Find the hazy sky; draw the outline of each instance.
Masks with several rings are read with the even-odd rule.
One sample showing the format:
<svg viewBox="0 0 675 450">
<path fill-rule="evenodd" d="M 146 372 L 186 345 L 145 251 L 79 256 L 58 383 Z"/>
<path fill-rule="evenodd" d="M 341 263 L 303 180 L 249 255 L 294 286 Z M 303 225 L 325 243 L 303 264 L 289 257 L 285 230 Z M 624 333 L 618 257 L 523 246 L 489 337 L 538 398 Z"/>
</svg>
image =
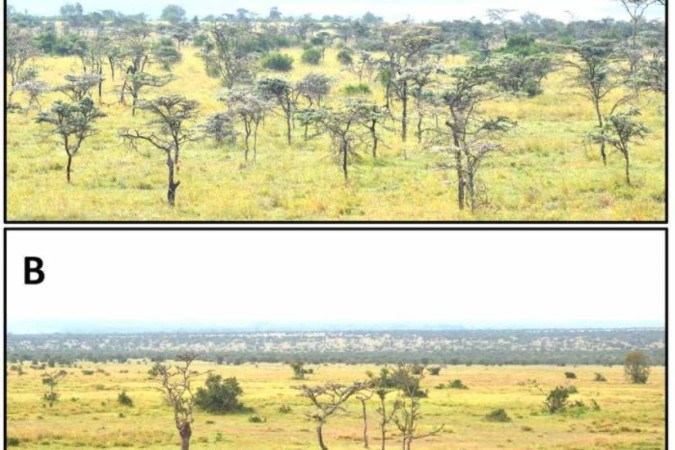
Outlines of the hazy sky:
<svg viewBox="0 0 675 450">
<path fill-rule="evenodd" d="M 79 0 L 86 12 L 107 9 L 117 10 L 127 14 L 144 12 L 156 18 L 166 4 L 176 4 L 185 8 L 190 17 L 197 15 L 202 16 L 210 14 L 219 15 L 226 12 L 233 12 L 239 8 L 245 8 L 263 15 L 267 15 L 271 7 L 276 6 L 285 14 L 296 15 L 311 13 L 316 17 L 335 14 L 346 16 L 361 16 L 368 10 L 389 20 L 400 20 L 409 16 L 418 21 L 448 19 L 467 19 L 474 16 L 480 19 L 484 18 L 485 10 L 492 8 L 505 8 L 517 10 L 512 17 L 517 19 L 523 12 L 530 11 L 544 16 L 561 20 L 567 20 L 571 17 L 566 11 L 581 19 L 598 19 L 606 17 L 625 19 L 626 14 L 616 0 L 578 0 L 552 1 L 530 0 L 430 0 L 417 1 L 409 0 L 344 0 L 337 2 L 301 0 L 244 0 L 222 2 L 209 0 L 147 0 L 141 1 Z M 25 9 L 34 14 L 55 15 L 62 4 L 76 1 L 30 0 L 10 0 L 9 4 L 20 10 Z M 663 7 L 653 6 L 649 12 L 649 18 L 659 18 L 665 16 Z"/>
<path fill-rule="evenodd" d="M 57 327 L 60 322 L 74 321 L 167 323 L 228 325 L 249 322 L 310 324 L 314 322 L 455 324 L 466 326 L 527 324 L 535 326 L 642 323 L 665 324 L 664 233 L 654 232 L 376 232 L 179 232 L 8 232 L 8 288 L 7 307 L 9 331 L 21 331 L 21 323 L 41 321 Z M 46 282 L 38 287 L 23 285 L 23 257 L 40 256 L 45 260 Z"/>
</svg>

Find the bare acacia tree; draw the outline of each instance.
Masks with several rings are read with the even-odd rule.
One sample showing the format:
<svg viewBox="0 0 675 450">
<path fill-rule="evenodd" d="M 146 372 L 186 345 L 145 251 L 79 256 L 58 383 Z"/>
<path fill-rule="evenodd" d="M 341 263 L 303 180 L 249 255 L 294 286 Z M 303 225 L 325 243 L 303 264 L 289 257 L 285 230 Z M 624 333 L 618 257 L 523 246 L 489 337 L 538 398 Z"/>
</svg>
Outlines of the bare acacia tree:
<svg viewBox="0 0 675 450">
<path fill-rule="evenodd" d="M 244 128 L 244 133 L 245 149 L 244 153 L 245 161 L 248 162 L 250 150 L 253 149 L 253 157 L 254 163 L 257 159 L 258 130 L 265 117 L 273 107 L 272 103 L 257 93 L 253 90 L 244 88 L 234 88 L 229 91 L 221 98 L 228 106 L 229 113 L 234 120 L 240 121 Z M 252 137 L 254 143 L 250 143 Z"/>
<path fill-rule="evenodd" d="M 67 163 L 66 170 L 68 183 L 71 183 L 72 162 L 74 157 L 79 151 L 85 139 L 96 134 L 97 130 L 93 128 L 93 122 L 98 119 L 107 116 L 102 112 L 96 108 L 91 98 L 86 98 L 76 103 L 66 103 L 59 101 L 55 102 L 51 110 L 47 112 L 40 113 L 35 119 L 37 123 L 45 123 L 53 125 L 53 133 L 59 136 L 61 140 L 67 155 Z"/>
<path fill-rule="evenodd" d="M 191 425 L 194 421 L 193 415 L 194 401 L 191 385 L 192 379 L 199 374 L 189 368 L 197 356 L 193 353 L 187 353 L 176 357 L 176 361 L 179 363 L 172 367 L 156 363 L 149 372 L 151 377 L 160 383 L 160 390 L 164 393 L 167 404 L 173 408 L 175 424 L 181 438 L 181 450 L 189 450 L 192 433 Z"/>
<path fill-rule="evenodd" d="M 34 35 L 28 30 L 22 29 L 15 25 L 10 23 L 6 29 L 5 69 L 9 74 L 10 87 L 9 92 L 9 99 L 11 100 L 12 88 L 19 84 L 33 80 L 36 76 L 36 71 L 31 63 L 39 53 L 34 43 Z"/>
<path fill-rule="evenodd" d="M 329 382 L 324 385 L 315 387 L 304 385 L 299 387 L 300 393 L 303 397 L 307 398 L 315 408 L 314 414 L 308 414 L 308 417 L 317 423 L 317 427 L 316 431 L 320 449 L 323 450 L 328 450 L 323 437 L 323 428 L 329 418 L 337 413 L 345 411 L 344 404 L 352 397 L 360 392 L 369 385 L 368 383 L 358 382 L 351 385 L 345 385 Z"/>
<path fill-rule="evenodd" d="M 175 178 L 181 150 L 184 144 L 197 140 L 196 134 L 188 128 L 189 122 L 195 119 L 197 114 L 198 102 L 190 100 L 182 96 L 174 95 L 141 102 L 139 108 L 152 114 L 154 118 L 148 123 L 157 131 L 150 132 L 132 131 L 125 129 L 120 131 L 120 137 L 128 141 L 131 146 L 135 148 L 139 140 L 147 142 L 164 153 L 167 159 L 168 175 L 168 190 L 167 199 L 170 206 L 175 206 L 177 190 L 180 185 L 180 181 L 176 182 Z"/>
<path fill-rule="evenodd" d="M 41 109 L 40 98 L 42 95 L 50 91 L 51 89 L 48 83 L 44 81 L 40 80 L 31 80 L 33 81 L 28 81 L 15 85 L 13 89 L 15 91 L 21 91 L 25 92 L 28 97 L 29 101 L 28 105 L 28 109 L 32 109 L 35 105 L 39 111 Z"/>
<path fill-rule="evenodd" d="M 639 30 L 639 25 L 642 20 L 647 9 L 654 4 L 666 4 L 656 0 L 615 0 L 622 5 L 629 15 L 631 19 L 632 29 L 632 44 L 633 48 L 637 48 L 637 38 Z"/>
<path fill-rule="evenodd" d="M 363 436 L 364 448 L 369 448 L 368 429 L 368 425 L 367 404 L 374 396 L 376 392 L 373 390 L 368 390 L 364 389 L 356 398 L 360 403 L 362 408 L 363 430 Z"/>
</svg>

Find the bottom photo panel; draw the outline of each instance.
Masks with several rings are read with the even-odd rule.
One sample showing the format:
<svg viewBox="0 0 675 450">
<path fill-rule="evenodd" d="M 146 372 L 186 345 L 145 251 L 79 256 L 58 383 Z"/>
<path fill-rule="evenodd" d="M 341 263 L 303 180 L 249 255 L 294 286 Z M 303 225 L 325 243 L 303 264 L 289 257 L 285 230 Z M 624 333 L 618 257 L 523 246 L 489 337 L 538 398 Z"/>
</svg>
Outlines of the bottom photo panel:
<svg viewBox="0 0 675 450">
<path fill-rule="evenodd" d="M 9 229 L 5 231 L 5 446 L 26 449 L 277 449 L 281 450 L 414 449 L 665 449 L 667 445 L 667 230 L 535 230 L 376 230 L 282 229 L 234 230 L 108 229 L 36 230 Z"/>
</svg>

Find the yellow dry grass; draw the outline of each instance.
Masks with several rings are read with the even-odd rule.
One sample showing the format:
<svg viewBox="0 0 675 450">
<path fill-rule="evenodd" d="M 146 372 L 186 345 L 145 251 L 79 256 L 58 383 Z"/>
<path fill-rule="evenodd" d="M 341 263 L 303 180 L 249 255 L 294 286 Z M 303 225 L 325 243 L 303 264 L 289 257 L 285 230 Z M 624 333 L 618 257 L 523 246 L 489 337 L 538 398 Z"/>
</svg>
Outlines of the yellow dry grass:
<svg viewBox="0 0 675 450">
<path fill-rule="evenodd" d="M 243 165 L 243 144 L 217 149 L 210 140 L 188 145 L 183 151 L 177 207 L 166 206 L 166 162 L 160 152 L 149 147 L 135 153 L 117 139 L 118 128 L 142 128 L 148 118 L 141 112 L 133 119 L 129 107 L 117 104 L 118 81 L 105 81 L 104 110 L 109 116 L 96 124 L 101 133 L 87 140 L 74 162 L 74 184 L 68 185 L 65 180 L 65 153 L 45 126 L 34 123 L 36 111 L 8 115 L 7 175 L 8 216 L 11 221 L 344 221 L 662 221 L 665 217 L 665 131 L 662 96 L 645 93 L 640 100 L 645 122 L 653 131 L 643 145 L 633 146 L 633 187 L 625 186 L 621 155 L 611 154 L 608 167 L 603 167 L 597 149 L 584 145 L 584 135 L 595 126 L 591 104 L 567 88 L 565 71 L 552 74 L 545 83 L 545 95 L 532 99 L 501 99 L 485 106 L 488 115 L 506 115 L 519 121 L 519 127 L 503 140 L 508 152 L 490 159 L 479 176 L 489 191 L 489 205 L 475 214 L 457 209 L 453 173 L 435 169 L 439 156 L 417 143 L 414 136 L 404 145 L 395 131 L 384 132 L 380 159 L 374 162 L 367 153 L 353 169 L 351 181 L 346 185 L 325 139 L 305 142 L 300 129 L 296 130 L 294 146 L 285 144 L 284 120 L 276 115 L 267 120 L 260 134 L 258 164 Z M 146 99 L 173 92 L 200 101 L 202 117 L 224 109 L 217 96 L 222 90 L 218 80 L 208 78 L 196 50 L 185 46 L 183 60 L 174 70 L 175 80 L 163 89 L 149 89 L 142 94 Z M 300 64 L 301 49 L 285 50 L 295 58 L 295 70 L 287 76 L 295 81 L 313 70 L 325 73 L 337 80 L 329 103 L 339 102 L 344 85 L 358 82 L 354 75 L 338 67 L 335 50 L 328 50 L 325 63 L 317 67 Z M 63 84 L 63 75 L 82 70 L 76 58 L 43 58 L 38 61 L 41 78 L 53 85 Z M 50 93 L 41 103 L 47 107 L 62 95 Z M 376 98 L 382 96 L 381 88 L 372 83 Z M 18 92 L 13 99 L 26 105 L 25 98 Z M 462 58 L 450 58 L 448 64 L 461 64 Z"/>
<path fill-rule="evenodd" d="M 665 449 L 665 380 L 663 367 L 653 368 L 648 385 L 633 385 L 625 383 L 622 367 L 553 367 L 549 366 L 523 367 L 448 366 L 437 376 L 426 376 L 422 386 L 429 391 L 429 398 L 422 400 L 422 431 L 444 423 L 445 429 L 441 435 L 414 443 L 413 448 L 431 450 L 456 449 Z M 23 449 L 129 448 L 162 449 L 179 447 L 179 438 L 173 424 L 172 412 L 163 402 L 161 394 L 146 373 L 150 366 L 139 362 L 123 364 L 100 364 L 82 363 L 80 368 L 65 368 L 69 373 L 57 388 L 62 398 L 51 408 L 42 404 L 41 395 L 45 389 L 40 382 L 42 371 L 29 369 L 22 376 L 10 370 L 7 380 L 7 433 L 10 438 L 18 438 Z M 224 449 L 253 450 L 263 449 L 298 450 L 318 447 L 313 424 L 304 416 L 312 410 L 294 388 L 302 382 L 292 380 L 289 366 L 271 364 L 228 366 L 200 363 L 195 368 L 202 372 L 211 370 L 226 377 L 236 376 L 244 390 L 243 402 L 267 421 L 261 424 L 249 423 L 250 413 L 220 416 L 197 413 L 193 427 L 192 449 Z M 325 428 L 326 442 L 331 450 L 361 449 L 362 423 L 359 403 L 351 400 L 345 414 L 330 420 Z M 579 392 L 571 397 L 589 403 L 595 399 L 602 409 L 581 414 L 545 414 L 542 409 L 547 393 L 557 385 L 575 385 Z M 364 379 L 366 370 L 379 371 L 375 366 L 320 365 L 305 383 L 312 384 L 330 380 L 346 383 Z M 369 409 L 371 448 L 380 448 L 377 432 L 375 403 L 371 401 Z M 491 423 L 483 420 L 486 414 L 497 408 L 504 408 L 513 421 L 505 423 Z M 469 390 L 435 389 L 436 385 L 460 378 Z M 134 400 L 134 406 L 130 408 L 117 404 L 117 394 L 123 390 Z M 392 432 L 387 449 L 400 448 L 399 433 Z M 595 371 L 604 374 L 608 381 L 604 383 L 592 382 Z M 574 371 L 579 379 L 567 381 L 564 371 Z M 292 411 L 286 414 L 279 412 L 280 405 L 288 405 Z M 94 375 L 84 375 L 81 369 L 98 370 Z M 203 375 L 196 384 L 203 384 Z"/>
</svg>

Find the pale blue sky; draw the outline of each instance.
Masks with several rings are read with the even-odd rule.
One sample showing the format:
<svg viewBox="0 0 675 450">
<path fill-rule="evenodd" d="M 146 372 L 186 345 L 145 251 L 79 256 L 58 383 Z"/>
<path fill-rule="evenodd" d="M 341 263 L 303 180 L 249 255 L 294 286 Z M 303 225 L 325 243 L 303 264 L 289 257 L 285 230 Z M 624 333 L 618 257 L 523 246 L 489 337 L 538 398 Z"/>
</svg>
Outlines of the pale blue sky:
<svg viewBox="0 0 675 450">
<path fill-rule="evenodd" d="M 525 12 L 530 11 L 546 17 L 567 21 L 571 14 L 577 19 L 598 19 L 606 17 L 622 19 L 627 15 L 615 0 L 569 0 L 563 1 L 517 0 L 425 0 L 420 2 L 411 0 L 371 0 L 366 2 L 355 0 L 342 0 L 338 2 L 299 0 L 240 0 L 224 2 L 208 0 L 147 0 L 141 1 L 79 0 L 86 12 L 108 9 L 113 9 L 128 14 L 144 12 L 153 17 L 158 16 L 164 6 L 170 3 L 179 5 L 186 9 L 189 16 L 219 15 L 226 12 L 233 12 L 240 8 L 245 8 L 266 16 L 272 6 L 277 6 L 284 14 L 295 15 L 310 13 L 316 17 L 335 14 L 346 16 L 361 16 L 368 10 L 389 20 L 399 20 L 409 16 L 418 21 L 448 19 L 484 18 L 485 10 L 492 8 L 505 8 L 517 10 L 512 17 L 517 18 Z M 9 4 L 22 11 L 43 15 L 56 15 L 62 4 L 76 0 L 63 1 L 45 0 L 10 0 Z M 648 14 L 650 19 L 664 18 L 664 8 L 653 5 Z"/>
</svg>

